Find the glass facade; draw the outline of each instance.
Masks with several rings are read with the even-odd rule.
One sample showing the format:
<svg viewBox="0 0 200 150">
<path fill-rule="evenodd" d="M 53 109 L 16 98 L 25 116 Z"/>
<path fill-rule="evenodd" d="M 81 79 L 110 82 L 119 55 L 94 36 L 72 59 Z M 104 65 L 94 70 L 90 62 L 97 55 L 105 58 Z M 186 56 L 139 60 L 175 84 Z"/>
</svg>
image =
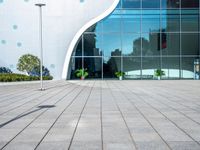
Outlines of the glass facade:
<svg viewBox="0 0 200 150">
<path fill-rule="evenodd" d="M 76 79 L 74 72 L 78 69 L 84 68 L 88 70 L 89 75 L 88 79 L 115 79 L 115 72 L 122 71 L 125 73 L 124 79 L 154 79 L 154 73 L 156 69 L 161 69 L 165 72 L 165 76 L 162 76 L 162 79 L 199 79 L 199 62 L 200 50 L 199 46 L 200 40 L 200 17 L 199 0 L 121 0 L 116 9 L 106 18 L 86 30 L 79 40 L 71 57 L 71 61 L 70 65 L 68 78 L 72 79 Z"/>
</svg>

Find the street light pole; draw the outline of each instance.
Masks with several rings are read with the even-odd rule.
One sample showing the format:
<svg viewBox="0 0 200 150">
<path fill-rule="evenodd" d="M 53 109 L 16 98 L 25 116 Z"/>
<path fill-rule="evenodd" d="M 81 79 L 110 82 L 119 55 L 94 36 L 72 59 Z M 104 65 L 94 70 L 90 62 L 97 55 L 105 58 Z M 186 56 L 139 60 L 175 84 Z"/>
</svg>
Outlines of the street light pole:
<svg viewBox="0 0 200 150">
<path fill-rule="evenodd" d="M 35 4 L 35 6 L 39 7 L 39 34 L 40 48 L 41 55 L 40 66 L 40 83 L 41 81 L 40 90 L 42 91 L 44 90 L 43 85 L 43 35 L 42 31 L 43 33 L 42 26 L 42 22 L 43 24 L 42 19 L 42 7 L 45 6 L 46 6 L 46 4 L 38 3 L 39 4 Z"/>
</svg>

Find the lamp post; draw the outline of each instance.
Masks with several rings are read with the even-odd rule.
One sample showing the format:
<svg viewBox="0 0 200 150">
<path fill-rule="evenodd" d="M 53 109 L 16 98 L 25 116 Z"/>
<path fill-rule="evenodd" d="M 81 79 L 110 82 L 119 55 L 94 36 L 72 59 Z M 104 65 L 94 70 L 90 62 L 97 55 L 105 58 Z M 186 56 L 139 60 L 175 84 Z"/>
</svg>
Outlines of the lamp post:
<svg viewBox="0 0 200 150">
<path fill-rule="evenodd" d="M 43 40 L 42 25 L 42 7 L 45 6 L 46 6 L 46 4 L 38 3 L 39 4 L 35 4 L 35 6 L 39 7 L 39 34 L 40 48 L 41 56 L 40 60 L 41 58 L 40 67 L 40 83 L 41 81 L 40 90 L 42 91 L 44 90 L 43 85 Z"/>
</svg>

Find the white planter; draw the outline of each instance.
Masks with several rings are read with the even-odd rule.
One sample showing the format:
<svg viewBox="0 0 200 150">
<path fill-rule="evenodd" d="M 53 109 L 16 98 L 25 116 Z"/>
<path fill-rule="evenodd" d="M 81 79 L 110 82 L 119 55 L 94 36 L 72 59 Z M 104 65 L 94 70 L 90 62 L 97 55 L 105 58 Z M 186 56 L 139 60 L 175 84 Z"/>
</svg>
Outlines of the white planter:
<svg viewBox="0 0 200 150">
<path fill-rule="evenodd" d="M 158 76 L 158 80 L 161 80 L 161 78 L 162 77 Z"/>
<path fill-rule="evenodd" d="M 120 75 L 119 80 L 122 80 L 122 76 L 121 77 Z"/>
</svg>

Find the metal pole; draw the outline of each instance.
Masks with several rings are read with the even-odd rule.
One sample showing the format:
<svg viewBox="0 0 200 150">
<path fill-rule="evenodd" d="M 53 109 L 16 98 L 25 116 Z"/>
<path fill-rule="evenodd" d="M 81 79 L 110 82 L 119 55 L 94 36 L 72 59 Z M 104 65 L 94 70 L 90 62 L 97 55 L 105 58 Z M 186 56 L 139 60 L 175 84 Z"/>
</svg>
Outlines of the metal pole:
<svg viewBox="0 0 200 150">
<path fill-rule="evenodd" d="M 43 24 L 42 19 L 42 7 L 47 5 L 43 4 L 39 3 L 40 4 L 36 4 L 34 5 L 39 7 L 39 34 L 40 48 L 41 55 L 40 66 L 40 89 L 41 91 L 44 90 L 43 85 L 43 36 L 42 31 L 43 33 L 42 28 L 42 22 Z"/>
</svg>

